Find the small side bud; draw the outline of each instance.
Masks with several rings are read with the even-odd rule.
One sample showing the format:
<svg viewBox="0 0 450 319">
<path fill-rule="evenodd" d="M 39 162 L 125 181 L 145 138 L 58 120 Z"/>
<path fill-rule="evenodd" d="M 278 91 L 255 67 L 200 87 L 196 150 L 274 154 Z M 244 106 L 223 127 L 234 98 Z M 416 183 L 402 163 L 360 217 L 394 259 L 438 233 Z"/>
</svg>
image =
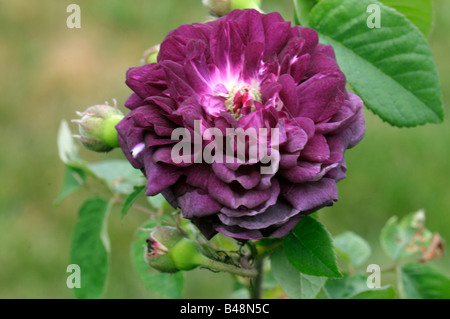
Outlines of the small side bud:
<svg viewBox="0 0 450 319">
<path fill-rule="evenodd" d="M 239 267 L 233 264 L 229 264 L 209 258 L 203 254 L 201 246 L 195 241 L 187 237 L 177 228 L 170 226 L 157 226 L 151 230 L 150 237 L 146 240 L 148 247 L 146 257 L 147 263 L 153 268 L 162 272 L 173 273 L 180 271 L 187 271 L 192 270 L 200 266 L 206 267 L 213 270 L 222 271 L 226 271 L 235 274 L 248 277 L 255 277 L 258 270 Z"/>
<path fill-rule="evenodd" d="M 219 17 L 223 16 L 227 14 L 232 10 L 230 0 L 202 0 L 203 5 L 208 9 L 211 15 Z"/>
<path fill-rule="evenodd" d="M 195 241 L 185 238 L 179 242 L 170 250 L 169 255 L 172 260 L 178 269 L 183 270 L 191 270 L 203 264 L 203 262 L 207 258 L 200 252 L 200 246 Z"/>
<path fill-rule="evenodd" d="M 255 9 L 262 12 L 260 8 L 261 4 L 261 0 L 202 0 L 203 5 L 209 10 L 210 14 L 214 16 L 219 17 L 223 16 L 236 9 L 242 10 L 247 9 Z"/>
<path fill-rule="evenodd" d="M 255 9 L 261 12 L 261 8 L 260 10 L 261 4 L 261 0 L 230 0 L 231 8 L 231 10 L 240 9 L 238 10 L 251 9 Z"/>
<path fill-rule="evenodd" d="M 158 44 L 154 46 L 153 46 L 145 51 L 144 52 L 141 61 L 142 66 L 144 64 L 156 63 L 157 61 L 157 57 L 159 53 L 160 49 L 160 45 Z"/>
<path fill-rule="evenodd" d="M 146 240 L 148 249 L 147 250 L 147 263 L 152 267 L 162 272 L 172 273 L 176 272 L 180 270 L 174 263 L 168 254 L 171 249 L 180 241 L 185 237 L 175 227 L 167 226 L 156 226 L 151 232 L 150 237 Z"/>
<path fill-rule="evenodd" d="M 98 104 L 90 107 L 83 112 L 76 112 L 82 119 L 71 120 L 79 125 L 79 135 L 73 136 L 80 140 L 83 145 L 90 150 L 98 152 L 107 152 L 119 146 L 117 136 L 117 131 L 114 126 L 121 121 L 124 116 L 117 107 L 116 105 L 112 106 L 105 104 Z"/>
<path fill-rule="evenodd" d="M 183 235 L 177 228 L 169 226 L 157 226 L 151 232 L 150 236 L 147 240 L 148 247 L 147 254 L 147 263 L 154 268 L 162 272 L 174 273 L 180 270 L 191 270 L 199 266 L 206 257 L 201 254 L 200 247 L 197 243 Z"/>
</svg>

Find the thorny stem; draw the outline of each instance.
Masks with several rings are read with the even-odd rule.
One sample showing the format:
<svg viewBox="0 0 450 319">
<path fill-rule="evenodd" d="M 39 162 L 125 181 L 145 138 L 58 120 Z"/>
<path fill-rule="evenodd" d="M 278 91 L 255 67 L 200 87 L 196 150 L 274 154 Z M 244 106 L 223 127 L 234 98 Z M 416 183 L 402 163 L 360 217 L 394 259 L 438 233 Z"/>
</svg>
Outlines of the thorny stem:
<svg viewBox="0 0 450 319">
<path fill-rule="evenodd" d="M 251 286 L 249 287 L 250 291 L 250 298 L 253 299 L 261 299 L 262 297 L 262 288 L 264 273 L 264 258 L 260 256 L 255 260 L 255 269 L 257 273 L 257 275 L 251 282 Z"/>
<path fill-rule="evenodd" d="M 264 270 L 264 266 L 265 258 L 271 254 L 278 249 L 282 244 L 284 240 L 279 240 L 269 245 L 262 247 L 257 247 L 257 255 L 255 259 L 254 267 L 257 272 L 257 276 L 251 281 L 251 285 L 249 286 L 250 298 L 253 299 L 261 299 L 262 297 L 263 288 Z"/>
<path fill-rule="evenodd" d="M 253 268 L 250 269 L 242 268 L 229 264 L 228 264 L 221 262 L 208 258 L 204 258 L 202 262 L 202 266 L 209 268 L 213 270 L 224 271 L 241 276 L 248 277 L 257 277 L 259 274 L 257 269 Z"/>
</svg>

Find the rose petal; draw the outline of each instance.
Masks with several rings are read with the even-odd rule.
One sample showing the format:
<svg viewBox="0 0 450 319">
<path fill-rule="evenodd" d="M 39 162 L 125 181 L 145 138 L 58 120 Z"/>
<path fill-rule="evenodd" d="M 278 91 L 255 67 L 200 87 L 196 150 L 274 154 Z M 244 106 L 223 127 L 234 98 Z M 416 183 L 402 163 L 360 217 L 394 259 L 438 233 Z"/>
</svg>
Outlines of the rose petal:
<svg viewBox="0 0 450 319">
<path fill-rule="evenodd" d="M 315 76 L 305 81 L 297 87 L 297 95 L 299 102 L 299 108 L 297 113 L 293 113 L 294 116 L 298 116 L 310 118 L 316 122 L 320 122 L 330 118 L 335 114 L 336 114 L 345 99 L 345 77 L 340 72 L 334 72 L 336 73 L 320 74 Z"/>
<path fill-rule="evenodd" d="M 328 206 L 334 203 L 338 198 L 336 184 L 335 180 L 328 178 L 323 178 L 316 182 L 311 182 L 299 184 L 281 184 L 281 195 L 297 209 L 302 212 L 306 212 L 316 210 L 325 206 Z"/>
<path fill-rule="evenodd" d="M 283 224 L 292 217 L 298 214 L 299 211 L 287 203 L 283 201 L 279 201 L 274 205 L 269 207 L 263 212 L 259 214 L 253 216 L 233 217 L 229 217 L 223 214 L 218 215 L 221 222 L 228 226 L 237 226 L 248 229 L 261 229 L 269 227 L 273 225 L 279 224 Z"/>
<path fill-rule="evenodd" d="M 218 202 L 213 199 L 207 194 L 201 194 L 197 191 L 191 191 L 193 192 L 188 192 L 178 198 L 178 202 L 183 214 L 183 217 L 189 219 L 195 217 L 201 217 L 211 215 L 217 213 L 223 207 Z"/>
<path fill-rule="evenodd" d="M 330 150 L 326 139 L 322 134 L 317 134 L 312 138 L 310 139 L 304 148 L 301 153 L 301 159 L 308 161 L 317 162 L 322 162 L 326 160 L 330 157 Z"/>
</svg>

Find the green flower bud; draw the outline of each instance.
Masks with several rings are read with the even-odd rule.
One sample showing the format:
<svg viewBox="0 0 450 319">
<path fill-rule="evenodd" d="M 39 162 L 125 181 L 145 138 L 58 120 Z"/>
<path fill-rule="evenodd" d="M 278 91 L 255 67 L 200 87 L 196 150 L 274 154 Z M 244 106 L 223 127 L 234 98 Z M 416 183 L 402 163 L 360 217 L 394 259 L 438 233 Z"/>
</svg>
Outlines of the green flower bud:
<svg viewBox="0 0 450 319">
<path fill-rule="evenodd" d="M 211 15 L 219 17 L 223 16 L 227 14 L 231 11 L 231 7 L 230 0 L 202 0 L 203 5 L 208 9 Z"/>
<path fill-rule="evenodd" d="M 157 226 L 151 233 L 150 237 L 147 240 L 148 247 L 147 256 L 147 261 L 149 265 L 158 270 L 164 272 L 176 272 L 180 270 L 191 270 L 199 266 L 206 257 L 201 254 L 200 247 L 197 243 L 181 234 L 177 228 L 169 226 Z"/>
<path fill-rule="evenodd" d="M 202 253 L 200 245 L 196 242 L 184 236 L 177 228 L 170 226 L 157 226 L 151 232 L 150 237 L 146 240 L 148 245 L 147 256 L 147 263 L 154 268 L 162 272 L 173 273 L 177 272 L 181 270 L 185 271 L 192 270 L 199 266 L 203 266 L 218 271 L 225 271 L 244 276 L 255 277 L 257 273 L 255 269 L 240 268 L 234 265 L 221 262 L 207 257 Z"/>
<path fill-rule="evenodd" d="M 169 248 L 170 247 L 177 242 L 182 239 L 181 235 L 175 228 L 171 227 L 163 227 L 157 226 L 150 236 L 146 241 L 148 246 L 147 255 L 147 263 L 152 267 L 162 272 L 173 273 L 179 271 L 171 259 L 168 254 Z"/>
<path fill-rule="evenodd" d="M 261 12 L 260 5 L 261 7 L 261 0 L 202 0 L 203 5 L 208 9 L 211 15 L 219 17 L 223 16 L 235 9 L 241 9 L 239 10 L 250 9 L 255 9 Z"/>
<path fill-rule="evenodd" d="M 169 255 L 171 259 L 178 269 L 183 270 L 191 270 L 203 264 L 203 263 L 206 258 L 200 251 L 200 246 L 195 242 L 187 238 L 184 238 L 169 250 Z"/>
<path fill-rule="evenodd" d="M 172 273 L 176 272 L 180 270 L 174 263 L 169 255 L 169 251 L 179 242 L 185 237 L 175 227 L 167 226 L 158 226 L 153 229 L 147 241 L 148 248 L 147 253 L 147 263 L 154 268 L 162 272 L 167 272 Z"/>
<path fill-rule="evenodd" d="M 102 104 L 91 106 L 83 112 L 77 112 L 81 119 L 72 121 L 78 123 L 80 135 L 74 136 L 79 139 L 84 146 L 90 150 L 98 152 L 107 152 L 119 146 L 117 136 L 117 130 L 115 129 L 115 125 L 120 122 L 124 116 L 117 107 L 116 102 L 113 107 L 107 104 Z"/>
<path fill-rule="evenodd" d="M 141 60 L 141 64 L 145 64 L 156 63 L 157 61 L 157 57 L 159 53 L 160 49 L 160 44 L 153 46 L 145 51 Z"/>
<path fill-rule="evenodd" d="M 261 11 L 260 7 L 261 5 L 261 0 L 230 0 L 231 6 L 231 10 L 238 9 L 242 10 L 247 9 L 255 9 L 259 11 Z"/>
</svg>

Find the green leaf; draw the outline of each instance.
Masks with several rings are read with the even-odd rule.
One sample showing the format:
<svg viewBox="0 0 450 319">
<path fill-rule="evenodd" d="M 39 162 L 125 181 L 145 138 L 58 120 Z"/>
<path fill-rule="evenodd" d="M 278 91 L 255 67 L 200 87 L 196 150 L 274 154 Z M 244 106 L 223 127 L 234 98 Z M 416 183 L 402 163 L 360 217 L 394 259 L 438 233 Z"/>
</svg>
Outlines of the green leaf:
<svg viewBox="0 0 450 319">
<path fill-rule="evenodd" d="M 367 259 L 371 253 L 371 249 L 368 243 L 362 238 L 353 232 L 347 231 L 334 238 L 334 243 L 337 249 L 338 254 L 342 256 L 355 267 L 361 266 Z"/>
<path fill-rule="evenodd" d="M 135 239 L 132 243 L 131 252 L 131 257 L 134 265 L 139 277 L 146 287 L 148 289 L 155 292 L 161 296 L 174 299 L 178 299 L 182 297 L 184 282 L 183 272 L 179 272 L 172 274 L 158 272 L 150 267 L 145 261 L 145 256 L 147 249 L 146 240 L 149 236 L 149 232 L 144 229 L 156 227 L 156 221 L 148 221 L 136 232 Z"/>
<path fill-rule="evenodd" d="M 424 36 L 405 16 L 375 0 L 322 0 L 313 9 L 310 14 L 310 26 L 318 31 L 321 42 L 333 46 L 338 62 L 348 81 L 354 90 L 363 100 L 367 106 L 384 120 L 395 126 L 406 126 L 410 127 L 427 123 L 443 122 L 442 94 L 436 65 L 430 48 Z M 371 14 L 366 12 L 370 4 L 378 4 L 381 11 L 381 28 L 370 29 L 366 23 Z"/>
<path fill-rule="evenodd" d="M 295 16 L 296 25 L 297 24 L 304 26 L 308 26 L 309 24 L 309 15 L 312 8 L 317 4 L 318 0 L 294 0 Z"/>
<path fill-rule="evenodd" d="M 396 261 L 405 257 L 421 251 L 422 248 L 428 247 L 432 239 L 432 234 L 429 230 L 425 229 L 424 222 L 425 224 L 425 215 L 424 211 L 418 211 L 418 212 L 405 216 L 399 223 L 396 216 L 391 217 L 382 229 L 380 237 L 381 245 L 383 249 L 389 257 Z"/>
<path fill-rule="evenodd" d="M 132 167 L 128 161 L 124 160 L 108 160 L 89 164 L 89 168 L 94 175 L 98 178 L 104 181 L 113 192 L 121 194 L 129 194 L 133 191 L 135 186 L 141 186 L 145 184 L 145 179 L 140 171 Z"/>
<path fill-rule="evenodd" d="M 394 260 L 398 260 L 404 253 L 403 247 L 406 246 L 410 239 L 414 235 L 415 231 L 411 234 L 402 232 L 398 227 L 397 216 L 393 216 L 387 221 L 386 225 L 382 229 L 380 237 L 381 241 L 381 245 L 386 254 Z"/>
<path fill-rule="evenodd" d="M 70 260 L 71 264 L 76 264 L 80 267 L 81 275 L 81 288 L 75 288 L 74 292 L 77 298 L 100 298 L 103 292 L 107 278 L 109 266 L 109 243 L 106 232 L 107 217 L 111 206 L 111 204 L 100 198 L 93 198 L 87 200 L 82 206 L 79 211 L 79 221 L 76 225 L 74 230 L 71 249 L 71 256 Z"/>
<path fill-rule="evenodd" d="M 315 276 L 336 277 L 341 276 L 336 264 L 336 258 L 332 242 L 331 236 L 322 224 L 317 220 L 308 216 L 304 216 L 291 233 L 284 237 L 284 248 L 287 259 L 295 268 L 304 274 Z"/>
<path fill-rule="evenodd" d="M 57 139 L 57 143 L 59 156 L 62 162 L 66 164 L 70 164 L 79 159 L 78 149 L 75 143 L 68 123 L 66 120 L 62 120 L 58 132 Z"/>
<path fill-rule="evenodd" d="M 144 192 L 145 188 L 145 186 L 135 186 L 134 190 L 126 199 L 123 205 L 121 212 L 121 219 L 123 219 L 126 214 L 133 204 L 136 199 Z"/>
<path fill-rule="evenodd" d="M 350 276 L 346 274 L 343 278 L 337 279 L 329 279 L 326 283 L 324 287 L 325 292 L 327 296 L 331 299 L 391 299 L 395 298 L 396 294 L 394 289 L 390 286 L 385 286 L 379 288 L 369 289 L 367 283 L 367 277 L 361 274 Z"/>
<path fill-rule="evenodd" d="M 84 171 L 74 167 L 66 166 L 63 184 L 60 193 L 55 201 L 55 205 L 59 205 L 62 201 L 66 197 L 80 188 L 84 184 L 86 179 L 86 175 Z"/>
<path fill-rule="evenodd" d="M 381 0 L 382 3 L 396 10 L 406 16 L 414 25 L 418 27 L 421 32 L 426 36 L 427 36 L 430 31 L 432 27 L 433 18 L 433 14 L 432 5 L 430 0 Z"/>
<path fill-rule="evenodd" d="M 271 255 L 271 269 L 276 280 L 288 297 L 298 299 L 311 299 L 315 298 L 325 283 L 327 279 L 326 277 L 310 276 L 300 272 L 289 263 L 282 249 L 279 249 Z"/>
<path fill-rule="evenodd" d="M 368 290 L 367 282 L 367 278 L 363 275 L 358 275 L 354 276 L 344 275 L 344 278 L 334 279 L 330 279 L 325 283 L 324 289 L 327 295 L 331 299 L 346 299 Z"/>
<path fill-rule="evenodd" d="M 395 299 L 396 295 L 396 293 L 393 287 L 391 286 L 385 286 L 387 287 L 382 287 L 377 289 L 369 290 L 361 292 L 349 298 L 352 299 Z"/>
<path fill-rule="evenodd" d="M 403 296 L 409 299 L 450 299 L 450 279 L 436 269 L 429 265 L 424 265 L 411 263 L 402 267 L 400 271 L 400 279 Z"/>
</svg>

